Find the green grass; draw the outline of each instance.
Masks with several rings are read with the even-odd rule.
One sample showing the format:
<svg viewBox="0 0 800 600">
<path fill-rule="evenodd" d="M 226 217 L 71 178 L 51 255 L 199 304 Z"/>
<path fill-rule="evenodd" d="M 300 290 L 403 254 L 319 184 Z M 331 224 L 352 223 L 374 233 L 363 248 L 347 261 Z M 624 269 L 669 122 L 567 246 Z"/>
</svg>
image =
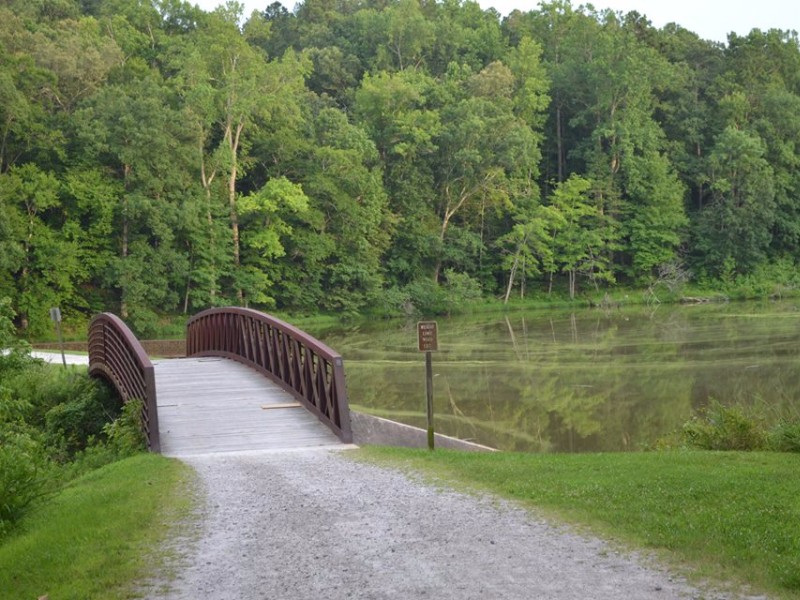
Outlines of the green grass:
<svg viewBox="0 0 800 600">
<path fill-rule="evenodd" d="M 378 448 L 366 448 L 363 452 L 368 459 L 402 465 L 471 488 L 487 490 L 537 508 L 569 522 L 586 525 L 595 532 L 627 544 L 654 550 L 674 564 L 686 566 L 693 577 L 746 586 L 784 598 L 800 598 L 800 456 L 795 454 L 688 451 L 618 454 L 613 453 L 573 455 L 496 453 L 482 454 Z"/>
<path fill-rule="evenodd" d="M 189 513 L 191 494 L 184 493 L 194 477 L 188 467 L 176 461 L 151 454 L 143 454 L 111 464 L 79 478 L 23 519 L 18 529 L 0 544 L 0 600 L 34 599 L 47 594 L 53 600 L 76 600 L 136 598 L 136 588 L 166 556 L 159 546 L 170 531 L 170 523 L 180 523 Z"/>
</svg>

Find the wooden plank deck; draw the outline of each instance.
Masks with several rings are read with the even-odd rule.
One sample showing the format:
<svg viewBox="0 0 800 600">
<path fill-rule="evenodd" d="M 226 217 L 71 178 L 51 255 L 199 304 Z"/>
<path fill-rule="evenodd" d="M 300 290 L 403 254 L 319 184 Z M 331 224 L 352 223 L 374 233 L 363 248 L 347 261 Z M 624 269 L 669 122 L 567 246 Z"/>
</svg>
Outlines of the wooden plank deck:
<svg viewBox="0 0 800 600">
<path fill-rule="evenodd" d="M 201 454 L 333 446 L 343 446 L 335 434 L 306 409 L 297 406 L 295 399 L 276 384 L 254 370 L 235 361 L 222 358 L 208 357 L 161 360 L 154 361 L 161 449 L 164 455 L 177 457 Z"/>
</svg>

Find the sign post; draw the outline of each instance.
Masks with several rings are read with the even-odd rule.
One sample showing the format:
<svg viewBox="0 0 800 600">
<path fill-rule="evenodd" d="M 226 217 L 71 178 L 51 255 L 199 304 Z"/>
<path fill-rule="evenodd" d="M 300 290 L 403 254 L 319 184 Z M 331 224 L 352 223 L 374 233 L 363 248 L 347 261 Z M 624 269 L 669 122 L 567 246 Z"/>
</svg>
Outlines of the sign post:
<svg viewBox="0 0 800 600">
<path fill-rule="evenodd" d="M 417 327 L 418 337 L 418 351 L 425 352 L 426 370 L 427 421 L 427 427 L 428 449 L 434 450 L 434 429 L 433 406 L 433 385 L 432 362 L 432 351 L 438 351 L 437 323 L 432 321 L 427 322 L 419 322 Z"/>
<path fill-rule="evenodd" d="M 61 350 L 62 360 L 63 365 L 66 370 L 67 366 L 65 355 L 63 338 L 61 328 L 61 322 L 62 318 L 61 315 L 60 308 L 54 307 L 50 309 L 50 319 L 54 322 Z"/>
</svg>

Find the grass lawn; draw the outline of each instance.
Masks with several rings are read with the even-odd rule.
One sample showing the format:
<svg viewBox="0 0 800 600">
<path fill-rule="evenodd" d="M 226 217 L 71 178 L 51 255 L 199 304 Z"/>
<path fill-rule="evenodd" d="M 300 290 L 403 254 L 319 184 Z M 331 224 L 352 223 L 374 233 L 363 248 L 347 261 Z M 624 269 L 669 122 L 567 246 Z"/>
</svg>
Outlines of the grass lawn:
<svg viewBox="0 0 800 600">
<path fill-rule="evenodd" d="M 570 522 L 589 526 L 592 531 L 628 544 L 658 551 L 664 558 L 687 567 L 693 577 L 744 585 L 780 598 L 800 598 L 800 454 L 687 451 L 641 453 L 561 454 L 468 453 L 380 448 L 362 449 L 363 456 L 371 460 L 403 466 L 469 488 L 486 490 L 514 499 Z"/>
<path fill-rule="evenodd" d="M 179 523 L 190 514 L 191 495 L 185 492 L 192 487 L 193 475 L 189 468 L 177 461 L 151 454 L 142 454 L 104 467 L 77 479 L 56 495 L 44 502 L 23 519 L 18 529 L 0 543 L 0 600 L 34 599 L 46 595 L 53 600 L 78 600 L 136 598 L 136 588 L 165 556 L 159 547 L 174 523 Z"/>
</svg>

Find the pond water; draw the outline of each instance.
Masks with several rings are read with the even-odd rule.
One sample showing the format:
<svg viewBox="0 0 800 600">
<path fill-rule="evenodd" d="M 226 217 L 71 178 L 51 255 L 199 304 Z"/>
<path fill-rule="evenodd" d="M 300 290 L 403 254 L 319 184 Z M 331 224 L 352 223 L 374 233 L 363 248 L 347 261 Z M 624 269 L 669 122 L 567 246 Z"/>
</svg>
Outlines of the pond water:
<svg viewBox="0 0 800 600">
<path fill-rule="evenodd" d="M 771 418 L 800 415 L 800 302 L 644 307 L 603 310 L 510 312 L 438 319 L 440 351 L 433 354 L 435 431 L 502 449 L 535 452 L 615 451 L 643 449 L 676 429 L 713 398 L 725 404 L 756 405 Z M 350 405 L 355 409 L 418 426 L 425 427 L 425 356 L 417 351 L 416 321 L 371 322 L 314 333 L 344 356 Z"/>
</svg>

